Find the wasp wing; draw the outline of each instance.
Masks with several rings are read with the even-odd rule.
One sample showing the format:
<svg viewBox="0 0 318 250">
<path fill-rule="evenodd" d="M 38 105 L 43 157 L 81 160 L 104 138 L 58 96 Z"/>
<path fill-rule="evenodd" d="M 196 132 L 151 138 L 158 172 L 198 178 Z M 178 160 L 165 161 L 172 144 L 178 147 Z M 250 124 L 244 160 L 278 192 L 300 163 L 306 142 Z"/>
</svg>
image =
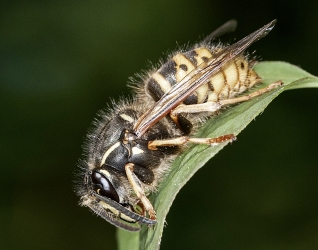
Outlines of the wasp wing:
<svg viewBox="0 0 318 250">
<path fill-rule="evenodd" d="M 233 19 L 231 20 L 230 20 L 225 23 L 218 28 L 205 38 L 201 43 L 201 44 L 205 44 L 211 42 L 213 39 L 222 37 L 223 36 L 229 33 L 234 32 L 237 26 L 237 21 Z"/>
<path fill-rule="evenodd" d="M 266 36 L 273 28 L 277 20 L 273 20 L 273 21 L 254 32 L 237 42 L 227 47 L 218 53 L 212 58 L 206 62 L 203 62 L 186 76 L 178 83 L 173 86 L 170 91 L 163 95 L 159 101 L 157 102 L 139 118 L 134 127 L 135 134 L 139 137 L 143 135 L 148 129 L 168 114 L 192 93 L 201 86 L 209 81 L 212 76 L 216 74 L 229 62 L 234 59 L 248 48 L 253 43 Z"/>
</svg>

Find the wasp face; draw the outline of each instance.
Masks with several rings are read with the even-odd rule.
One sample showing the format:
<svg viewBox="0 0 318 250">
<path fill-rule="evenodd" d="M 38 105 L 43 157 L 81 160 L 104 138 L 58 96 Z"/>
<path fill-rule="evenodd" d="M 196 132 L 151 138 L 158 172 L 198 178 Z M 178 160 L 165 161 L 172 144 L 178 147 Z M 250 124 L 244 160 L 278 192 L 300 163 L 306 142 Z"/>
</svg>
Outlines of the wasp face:
<svg viewBox="0 0 318 250">
<path fill-rule="evenodd" d="M 145 212 L 146 209 L 143 203 L 140 203 L 140 195 L 144 197 L 152 190 L 156 188 L 157 183 L 161 176 L 157 173 L 162 171 L 161 164 L 164 158 L 168 155 L 177 151 L 165 148 L 155 151 L 148 149 L 148 142 L 156 138 L 163 138 L 169 136 L 168 130 L 161 122 L 157 124 L 145 134 L 142 138 L 138 138 L 133 132 L 133 127 L 137 119 L 142 112 L 132 104 L 125 104 L 123 107 L 113 113 L 110 117 L 102 115 L 102 120 L 97 123 L 95 129 L 89 134 L 86 149 L 87 160 L 85 164 L 84 168 L 88 169 L 84 174 L 84 183 L 79 194 L 82 198 L 81 204 L 88 207 L 108 221 L 117 226 L 133 231 L 137 230 L 135 226 L 127 225 L 126 222 L 133 223 L 137 222 L 152 225 L 156 223 L 155 218 L 147 219 Z M 126 175 L 130 175 L 132 179 L 138 180 L 135 188 L 143 188 L 145 193 L 138 195 L 134 191 Z"/>
<path fill-rule="evenodd" d="M 119 203 L 119 198 L 118 194 L 113 185 L 110 181 L 105 175 L 105 173 L 109 175 L 109 173 L 104 170 L 92 170 L 94 171 L 89 171 L 85 177 L 85 183 L 87 190 L 88 193 L 92 191 L 104 197 L 106 197 L 118 203 Z"/>
<path fill-rule="evenodd" d="M 130 231 L 137 231 L 141 229 L 132 224 L 138 221 L 143 221 L 143 217 L 133 212 L 133 207 L 128 204 L 121 204 L 122 197 L 119 197 L 118 193 L 111 180 L 115 181 L 114 180 L 114 176 L 110 176 L 109 172 L 103 169 L 97 170 L 90 170 L 85 174 L 84 181 L 84 189 L 81 195 L 81 201 L 82 205 L 88 207 L 97 214 L 103 218 L 107 221 L 116 226 Z"/>
<path fill-rule="evenodd" d="M 106 167 L 96 169 L 87 171 L 84 178 L 84 190 L 82 194 L 82 205 L 90 207 L 93 211 L 112 224 L 119 227 L 126 229 L 130 231 L 138 231 L 140 228 L 126 223 L 134 223 L 138 221 L 143 221 L 143 217 L 139 215 L 134 212 L 134 208 L 128 203 L 124 203 L 126 191 L 123 188 L 119 178 L 117 178 L 116 174 L 112 174 L 106 170 Z"/>
</svg>

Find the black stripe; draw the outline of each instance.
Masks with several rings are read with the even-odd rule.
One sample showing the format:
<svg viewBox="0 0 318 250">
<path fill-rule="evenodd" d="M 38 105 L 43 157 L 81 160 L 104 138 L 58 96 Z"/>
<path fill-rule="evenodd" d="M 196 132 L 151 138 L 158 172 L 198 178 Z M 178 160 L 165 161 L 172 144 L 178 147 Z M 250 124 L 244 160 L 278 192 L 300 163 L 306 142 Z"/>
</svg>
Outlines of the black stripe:
<svg viewBox="0 0 318 250">
<path fill-rule="evenodd" d="M 196 57 L 198 57 L 198 53 L 194 50 L 189 50 L 191 51 L 188 51 L 182 54 L 189 59 L 192 63 L 193 65 L 197 65 L 198 63 Z"/>
<path fill-rule="evenodd" d="M 196 104 L 198 103 L 198 99 L 196 95 L 194 93 L 190 95 L 182 102 L 187 105 Z"/>
<path fill-rule="evenodd" d="M 176 84 L 176 76 L 175 78 L 177 64 L 171 59 L 169 59 L 158 71 L 171 85 L 172 86 Z"/>
<path fill-rule="evenodd" d="M 157 102 L 161 97 L 164 93 L 161 88 L 159 83 L 154 79 L 153 80 L 152 76 L 146 84 L 145 88 L 146 90 L 154 100 L 155 101 Z"/>
</svg>

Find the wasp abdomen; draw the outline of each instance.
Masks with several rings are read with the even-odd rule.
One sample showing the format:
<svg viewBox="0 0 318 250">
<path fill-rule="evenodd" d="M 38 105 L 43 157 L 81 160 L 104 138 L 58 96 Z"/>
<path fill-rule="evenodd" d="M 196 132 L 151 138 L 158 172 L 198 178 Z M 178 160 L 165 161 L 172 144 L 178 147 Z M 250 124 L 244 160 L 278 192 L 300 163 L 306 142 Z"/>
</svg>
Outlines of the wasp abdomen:
<svg viewBox="0 0 318 250">
<path fill-rule="evenodd" d="M 187 105 L 194 104 L 198 104 L 206 102 L 215 102 L 219 100 L 230 98 L 238 94 L 243 92 L 253 86 L 261 80 L 252 69 L 251 63 L 243 56 L 240 56 L 225 65 L 219 73 L 210 78 L 208 82 L 199 88 L 182 102 Z M 176 54 L 157 70 L 145 83 L 145 90 L 147 94 L 151 96 L 154 101 L 158 101 L 162 96 L 170 90 L 172 86 L 178 83 L 193 70 L 197 68 L 200 64 L 209 60 L 213 60 L 214 55 L 223 50 L 220 48 L 216 48 L 210 49 L 205 47 L 201 47 L 182 53 Z"/>
</svg>

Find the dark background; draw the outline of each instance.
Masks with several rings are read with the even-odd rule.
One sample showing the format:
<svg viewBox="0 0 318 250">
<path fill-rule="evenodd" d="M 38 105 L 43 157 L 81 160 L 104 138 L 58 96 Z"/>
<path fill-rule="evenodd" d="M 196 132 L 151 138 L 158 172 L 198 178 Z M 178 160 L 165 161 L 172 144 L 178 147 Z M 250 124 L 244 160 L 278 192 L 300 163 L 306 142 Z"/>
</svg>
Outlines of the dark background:
<svg viewBox="0 0 318 250">
<path fill-rule="evenodd" d="M 234 18 L 240 23 L 234 37 L 241 38 L 277 17 L 278 22 L 275 28 L 268 36 L 251 47 L 250 52 L 255 51 L 265 60 L 283 60 L 297 65 L 317 76 L 318 40 L 317 3 L 302 1 L 264 1 L 255 0 L 245 4 L 240 1 L 133 1 L 73 1 L 0 1 L 0 102 L 1 116 L 0 139 L 1 155 L 0 194 L 0 249 L 116 249 L 115 228 L 77 205 L 78 199 L 72 189 L 73 172 L 81 153 L 81 146 L 87 130 L 97 111 L 105 107 L 111 98 L 117 100 L 122 95 L 127 96 L 129 91 L 126 85 L 128 77 L 148 67 L 148 61 L 157 62 L 164 52 L 175 50 L 177 45 L 195 41 L 204 34 L 208 34 L 227 20 Z M 168 225 L 165 229 L 162 241 L 162 249 L 318 249 L 318 182 L 317 127 L 318 89 L 286 91 L 278 98 L 239 136 L 237 141 L 226 148 L 197 173 L 178 195 L 167 217 Z"/>
</svg>

